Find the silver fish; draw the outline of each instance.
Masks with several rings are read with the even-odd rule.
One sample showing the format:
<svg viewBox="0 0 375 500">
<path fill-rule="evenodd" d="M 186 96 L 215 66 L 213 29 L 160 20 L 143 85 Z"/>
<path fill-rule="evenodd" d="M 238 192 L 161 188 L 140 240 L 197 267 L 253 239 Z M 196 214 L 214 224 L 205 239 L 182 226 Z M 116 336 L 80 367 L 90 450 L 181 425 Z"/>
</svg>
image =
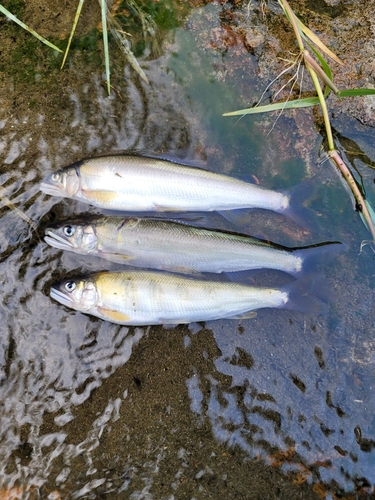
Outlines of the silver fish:
<svg viewBox="0 0 375 500">
<path fill-rule="evenodd" d="M 312 220 L 303 220 L 312 218 L 311 211 L 301 206 L 308 189 L 294 190 L 289 193 L 270 190 L 226 175 L 216 173 L 200 168 L 179 164 L 166 159 L 143 156 L 122 155 L 120 156 L 106 156 L 79 161 L 48 176 L 40 185 L 40 189 L 47 194 L 76 199 L 101 208 L 119 211 L 225 211 L 246 208 L 258 208 L 270 210 L 286 215 L 302 225 L 307 226 L 314 224 Z"/>
<path fill-rule="evenodd" d="M 279 270 L 296 276 L 315 271 L 320 264 L 326 263 L 345 246 L 339 243 L 330 243 L 298 249 L 292 249 L 239 234 L 205 229 L 166 220 L 118 217 L 87 217 L 83 219 L 65 221 L 45 229 L 45 241 L 53 247 L 74 252 L 79 254 L 99 256 L 115 262 L 127 264 L 134 266 L 188 273 L 199 272 L 222 273 L 264 268 Z"/>
<path fill-rule="evenodd" d="M 237 283 L 200 280 L 171 274 L 142 271 L 130 271 L 128 272 L 100 272 L 87 277 L 81 277 L 65 280 L 52 286 L 50 292 L 51 297 L 66 306 L 111 322 L 123 325 L 173 325 L 224 318 L 231 319 L 248 318 L 254 315 L 252 311 L 261 308 L 284 308 L 316 313 L 326 312 L 326 305 L 312 293 L 317 283 L 306 278 L 299 280 L 280 288 L 253 287 Z"/>
</svg>

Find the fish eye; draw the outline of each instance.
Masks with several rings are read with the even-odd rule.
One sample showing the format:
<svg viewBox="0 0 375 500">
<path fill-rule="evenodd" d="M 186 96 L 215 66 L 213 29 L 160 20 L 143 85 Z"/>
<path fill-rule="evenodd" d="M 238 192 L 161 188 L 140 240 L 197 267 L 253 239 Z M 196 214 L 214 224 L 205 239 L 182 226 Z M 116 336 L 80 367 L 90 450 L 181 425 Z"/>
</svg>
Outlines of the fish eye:
<svg viewBox="0 0 375 500">
<path fill-rule="evenodd" d="M 53 181 L 57 182 L 60 178 L 60 174 L 58 173 L 54 173 L 51 177 L 52 181 Z"/>
<path fill-rule="evenodd" d="M 75 175 L 75 169 L 73 168 L 71 168 L 67 170 L 67 175 L 70 176 Z"/>
<path fill-rule="evenodd" d="M 72 292 L 76 287 L 76 285 L 74 281 L 68 281 L 65 285 L 65 287 L 68 292 Z"/>
<path fill-rule="evenodd" d="M 66 236 L 70 237 L 74 235 L 75 231 L 75 230 L 72 226 L 68 225 L 64 227 L 63 231 Z"/>
</svg>

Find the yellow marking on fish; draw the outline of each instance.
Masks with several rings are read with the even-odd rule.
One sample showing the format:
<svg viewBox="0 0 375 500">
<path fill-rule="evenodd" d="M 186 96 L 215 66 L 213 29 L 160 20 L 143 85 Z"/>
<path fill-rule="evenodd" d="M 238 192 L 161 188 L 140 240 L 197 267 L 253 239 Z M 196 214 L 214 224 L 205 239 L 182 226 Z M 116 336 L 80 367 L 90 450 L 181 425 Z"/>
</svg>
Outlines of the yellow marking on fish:
<svg viewBox="0 0 375 500">
<path fill-rule="evenodd" d="M 101 175 L 100 171 L 94 168 L 92 164 L 89 159 L 88 161 L 84 161 L 79 168 L 81 177 L 100 177 Z"/>
<path fill-rule="evenodd" d="M 102 191 L 98 190 L 94 191 L 86 190 L 82 190 L 83 195 L 89 200 L 99 202 L 109 203 L 115 200 L 116 200 L 117 196 L 118 196 L 116 192 L 108 191 Z"/>
<path fill-rule="evenodd" d="M 97 274 L 96 281 L 96 285 L 101 295 L 109 294 L 122 296 L 125 290 L 126 284 L 129 280 L 129 277 L 124 273 L 104 273 Z"/>
<path fill-rule="evenodd" d="M 100 314 L 115 322 L 126 322 L 130 321 L 130 317 L 127 315 L 119 311 L 112 310 L 100 307 L 98 307 L 98 310 Z"/>
</svg>

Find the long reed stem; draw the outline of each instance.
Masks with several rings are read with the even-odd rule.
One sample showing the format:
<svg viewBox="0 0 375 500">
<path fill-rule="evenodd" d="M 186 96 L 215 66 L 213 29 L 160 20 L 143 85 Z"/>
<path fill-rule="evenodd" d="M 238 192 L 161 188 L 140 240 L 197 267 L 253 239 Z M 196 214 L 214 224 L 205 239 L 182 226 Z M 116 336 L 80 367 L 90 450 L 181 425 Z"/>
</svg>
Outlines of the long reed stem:
<svg viewBox="0 0 375 500">
<path fill-rule="evenodd" d="M 329 151 L 329 157 L 333 160 L 340 171 L 351 190 L 356 201 L 356 206 L 357 210 L 361 212 L 366 222 L 368 229 L 371 234 L 373 242 L 375 242 L 375 228 L 364 198 L 354 178 L 353 177 L 351 172 L 341 157 L 337 150 L 334 149 Z"/>
<path fill-rule="evenodd" d="M 330 121 L 327 107 L 325 98 L 322 90 L 320 85 L 318 77 L 314 70 L 309 63 L 305 63 L 312 79 L 316 90 L 318 95 L 319 101 L 322 111 L 327 137 L 329 149 L 331 151 L 335 149 Z"/>
<path fill-rule="evenodd" d="M 290 6 L 287 0 L 279 0 L 279 1 L 286 12 L 292 25 L 296 38 L 299 48 L 301 52 L 304 50 L 304 46 L 300 31 L 298 25 L 298 23 L 293 11 Z"/>
<path fill-rule="evenodd" d="M 343 160 L 338 152 L 335 148 L 326 100 L 320 84 L 318 76 L 314 68 L 318 70 L 320 75 L 325 83 L 331 87 L 337 93 L 338 89 L 332 85 L 331 79 L 328 83 L 322 74 L 321 69 L 309 52 L 305 50 L 297 19 L 287 0 L 279 0 L 291 23 L 301 52 L 304 57 L 304 61 L 314 84 L 322 111 L 327 137 L 330 158 L 333 160 L 347 183 L 355 199 L 357 210 L 361 212 L 365 220 L 373 241 L 375 242 L 375 228 L 364 197 L 361 192 L 350 170 Z"/>
</svg>

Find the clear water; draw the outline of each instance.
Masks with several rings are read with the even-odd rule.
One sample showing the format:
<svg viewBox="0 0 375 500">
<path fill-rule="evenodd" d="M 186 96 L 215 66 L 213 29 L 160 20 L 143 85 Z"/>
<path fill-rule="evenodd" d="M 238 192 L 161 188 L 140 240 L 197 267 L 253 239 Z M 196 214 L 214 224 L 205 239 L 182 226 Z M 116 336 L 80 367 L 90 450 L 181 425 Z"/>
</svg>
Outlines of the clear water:
<svg viewBox="0 0 375 500">
<path fill-rule="evenodd" d="M 0 273 L 2 296 L 0 307 L 0 480 L 3 490 L 10 489 L 15 498 L 212 498 L 247 494 L 252 460 L 272 466 L 303 486 L 312 485 L 321 494 L 368 492 L 375 485 L 375 425 L 374 386 L 375 348 L 373 252 L 367 247 L 360 253 L 358 244 L 368 237 L 334 168 L 328 164 L 316 165 L 321 141 L 310 113 L 282 115 L 271 133 L 273 116 L 223 118 L 222 113 L 250 105 L 261 93 L 264 82 L 256 77 L 259 68 L 264 71 L 263 45 L 265 29 L 256 11 L 250 11 L 248 40 L 260 40 L 251 54 L 235 26 L 236 15 L 244 25 L 247 9 L 214 2 L 188 11 L 181 25 L 162 40 L 163 56 L 142 62 L 151 84 L 146 86 L 128 66 L 115 58 L 113 80 L 116 91 L 108 97 L 102 84 L 102 68 L 91 61 L 89 67 L 72 61 L 58 83 L 58 70 L 52 71 L 55 80 L 49 89 L 43 67 L 35 78 L 40 84 L 4 74 L 0 99 L 1 208 Z M 127 150 L 131 148 L 206 153 L 208 169 L 240 176 L 254 176 L 268 188 L 286 189 L 317 173 L 310 204 L 320 216 L 321 234 L 313 235 L 275 214 L 255 211 L 246 232 L 293 246 L 329 240 L 346 242 L 348 249 L 324 269 L 332 294 L 330 314 L 318 317 L 290 311 L 261 310 L 255 319 L 238 322 L 223 320 L 173 329 L 120 327 L 67 309 L 49 300 L 49 284 L 73 271 L 115 269 L 117 265 L 54 250 L 39 240 L 28 224 L 6 202 L 5 196 L 38 225 L 41 235 L 46 222 L 68 215 L 96 211 L 82 204 L 48 197 L 37 190 L 40 180 L 52 171 L 89 155 Z M 342 147 L 354 151 L 348 157 L 366 183 L 370 200 L 374 174 L 366 165 L 375 161 L 374 130 L 345 115 L 332 120 Z M 266 272 L 256 278 L 259 283 L 280 284 L 289 279 L 281 274 Z"/>
</svg>

